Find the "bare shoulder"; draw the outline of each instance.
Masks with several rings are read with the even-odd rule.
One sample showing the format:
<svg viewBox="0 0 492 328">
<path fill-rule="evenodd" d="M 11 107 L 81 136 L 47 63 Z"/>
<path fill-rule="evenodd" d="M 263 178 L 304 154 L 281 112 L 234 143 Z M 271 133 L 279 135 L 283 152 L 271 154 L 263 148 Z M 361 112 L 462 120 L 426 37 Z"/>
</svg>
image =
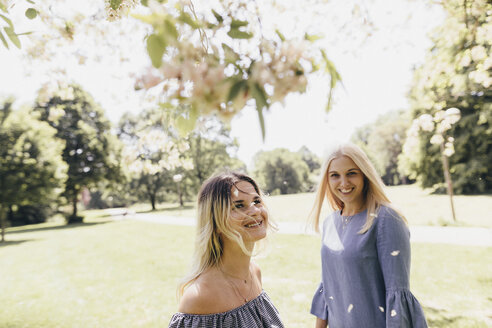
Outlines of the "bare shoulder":
<svg viewBox="0 0 492 328">
<path fill-rule="evenodd" d="M 222 307 L 223 307 L 220 301 L 222 299 L 221 294 L 222 288 L 218 285 L 213 272 L 208 272 L 203 274 L 194 281 L 185 291 L 180 300 L 178 311 L 183 313 L 194 314 L 209 314 L 221 312 Z"/>
</svg>

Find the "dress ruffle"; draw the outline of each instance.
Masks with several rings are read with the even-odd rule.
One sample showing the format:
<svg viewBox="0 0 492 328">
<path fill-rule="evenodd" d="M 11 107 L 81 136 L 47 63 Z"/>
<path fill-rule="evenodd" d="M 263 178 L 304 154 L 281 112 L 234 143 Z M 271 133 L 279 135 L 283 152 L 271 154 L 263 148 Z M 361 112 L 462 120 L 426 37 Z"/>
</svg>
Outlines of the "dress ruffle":
<svg viewBox="0 0 492 328">
<path fill-rule="evenodd" d="M 284 327 L 279 317 L 279 313 L 264 290 L 258 297 L 239 307 L 226 312 L 220 313 L 200 315 L 196 314 L 177 313 L 173 315 L 168 328 L 228 328 L 237 327 L 258 328 L 262 327 L 269 328 L 282 328 Z"/>
<path fill-rule="evenodd" d="M 386 305 L 386 309 L 383 310 L 386 312 L 386 322 L 388 328 L 399 328 L 403 327 L 416 328 L 427 328 L 426 320 L 421 306 L 418 301 L 408 289 L 402 289 L 392 290 L 387 290 Z"/>
<path fill-rule="evenodd" d="M 310 313 L 323 320 L 327 320 L 328 318 L 328 312 L 323 292 L 323 283 L 320 283 L 320 284 L 315 293 L 313 297 Z"/>
</svg>

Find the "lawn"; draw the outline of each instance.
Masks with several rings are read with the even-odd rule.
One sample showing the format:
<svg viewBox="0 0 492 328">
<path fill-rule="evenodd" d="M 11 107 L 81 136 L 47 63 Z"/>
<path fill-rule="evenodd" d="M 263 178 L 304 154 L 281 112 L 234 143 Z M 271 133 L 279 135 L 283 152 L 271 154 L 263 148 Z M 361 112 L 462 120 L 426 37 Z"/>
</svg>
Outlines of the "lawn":
<svg viewBox="0 0 492 328">
<path fill-rule="evenodd" d="M 172 313 L 176 311 L 175 287 L 179 279 L 186 273 L 192 253 L 194 229 L 189 227 L 170 226 L 147 222 L 124 220 L 112 221 L 105 217 L 97 219 L 88 219 L 87 223 L 68 226 L 53 224 L 20 227 L 7 231 L 7 243 L 0 245 L 0 327 L 166 327 Z M 491 327 L 492 248 L 425 244 L 413 244 L 412 290 L 423 305 L 431 327 L 461 328 L 466 327 Z M 318 236 L 288 235 L 277 234 L 271 238 L 268 249 L 256 260 L 262 268 L 264 287 L 278 308 L 287 327 L 312 327 L 314 320 L 308 313 L 312 294 L 318 284 L 320 275 Z"/>
<path fill-rule="evenodd" d="M 449 197 L 445 195 L 433 195 L 426 191 L 419 188 L 415 185 L 405 185 L 401 186 L 387 187 L 387 194 L 390 199 L 405 215 L 411 225 L 441 225 L 472 226 L 492 228 L 492 195 L 464 196 L 460 195 L 453 198 L 458 222 L 454 224 L 451 213 Z M 270 196 L 265 199 L 273 218 L 278 221 L 287 221 L 296 222 L 306 220 L 314 203 L 315 193 L 304 193 L 288 195 Z M 190 202 L 184 208 L 174 204 L 160 204 L 157 211 L 152 215 L 166 215 L 190 217 L 195 217 L 194 203 Z M 132 208 L 138 212 L 150 212 L 150 205 L 141 204 Z M 329 213 L 330 209 L 326 203 L 323 210 L 324 215 Z"/>
</svg>

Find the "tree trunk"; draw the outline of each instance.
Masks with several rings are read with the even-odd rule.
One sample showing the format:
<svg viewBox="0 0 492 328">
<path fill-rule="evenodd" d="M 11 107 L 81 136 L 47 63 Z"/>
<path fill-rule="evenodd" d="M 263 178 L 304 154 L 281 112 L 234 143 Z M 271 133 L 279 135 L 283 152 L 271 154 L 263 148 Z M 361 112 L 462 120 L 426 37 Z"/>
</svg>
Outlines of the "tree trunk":
<svg viewBox="0 0 492 328">
<path fill-rule="evenodd" d="M 75 218 L 77 215 L 77 195 L 75 195 L 72 200 L 72 204 L 73 208 L 72 216 Z"/>
<path fill-rule="evenodd" d="M 155 211 L 156 209 L 155 204 L 156 198 L 154 194 L 151 194 L 150 197 L 151 204 L 152 208 L 152 211 Z"/>
<path fill-rule="evenodd" d="M 0 206 L 0 216 L 1 234 L 1 241 L 2 243 L 5 242 L 5 230 L 6 226 L 5 219 L 5 213 L 4 208 L 1 204 Z"/>
<path fill-rule="evenodd" d="M 441 152 L 445 181 L 447 186 L 447 192 L 450 198 L 450 202 L 453 219 L 454 223 L 455 222 L 457 221 L 455 213 L 454 205 L 453 200 L 453 189 L 451 177 L 449 171 L 449 165 L 447 156 L 444 153 L 444 146 L 442 142 L 440 146 Z"/>
<path fill-rule="evenodd" d="M 180 182 L 177 182 L 177 194 L 178 192 L 180 206 L 182 207 L 184 206 L 182 194 L 180 186 Z"/>
</svg>

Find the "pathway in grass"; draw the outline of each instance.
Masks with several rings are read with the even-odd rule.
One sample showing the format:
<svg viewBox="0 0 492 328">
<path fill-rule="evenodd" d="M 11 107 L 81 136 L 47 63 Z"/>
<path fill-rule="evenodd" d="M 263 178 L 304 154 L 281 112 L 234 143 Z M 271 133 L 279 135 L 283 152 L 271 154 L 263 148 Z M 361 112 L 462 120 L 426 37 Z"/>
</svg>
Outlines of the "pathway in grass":
<svg viewBox="0 0 492 328">
<path fill-rule="evenodd" d="M 415 243 L 428 243 L 449 244 L 471 246 L 492 246 L 492 229 L 477 227 L 448 227 L 426 226 L 410 226 L 411 236 L 411 241 Z M 171 225 L 191 226 L 195 226 L 195 219 L 188 217 L 169 216 L 160 214 L 136 213 L 131 213 L 123 215 L 120 213 L 114 216 L 116 218 L 125 218 Z M 288 234 L 313 234 L 312 230 L 307 227 L 306 224 L 297 222 L 278 222 L 279 233 Z"/>
</svg>

